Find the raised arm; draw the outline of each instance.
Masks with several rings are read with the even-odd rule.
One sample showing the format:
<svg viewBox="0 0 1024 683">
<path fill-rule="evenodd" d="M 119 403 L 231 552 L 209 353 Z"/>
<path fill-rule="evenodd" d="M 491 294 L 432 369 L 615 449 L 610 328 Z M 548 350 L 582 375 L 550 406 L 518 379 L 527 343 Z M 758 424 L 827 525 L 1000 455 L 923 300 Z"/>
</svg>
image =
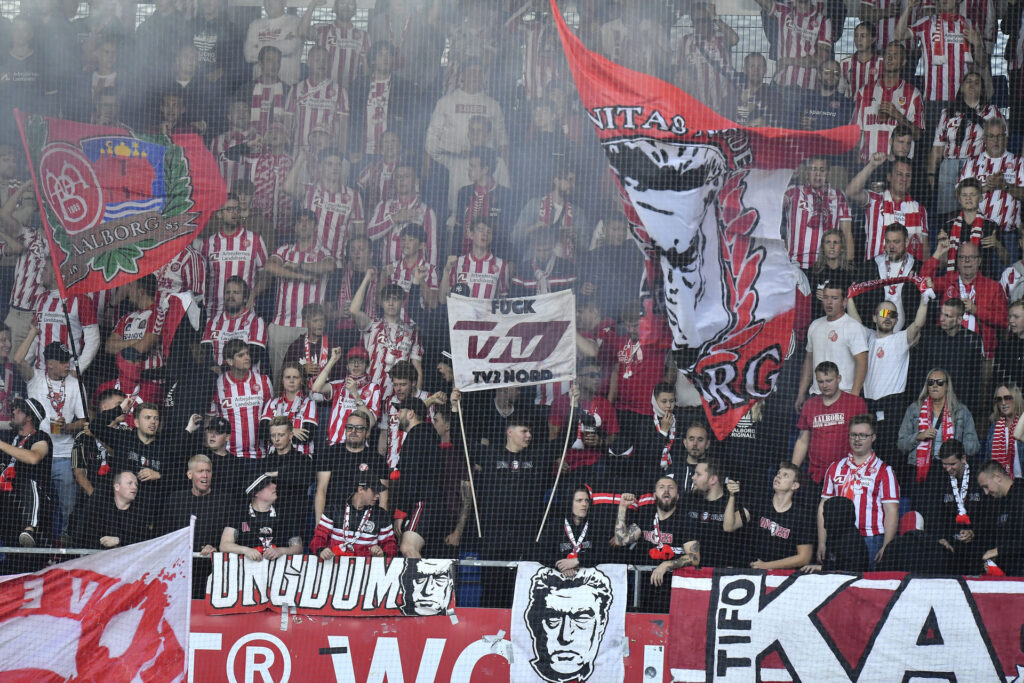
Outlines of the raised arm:
<svg viewBox="0 0 1024 683">
<path fill-rule="evenodd" d="M 342 347 L 333 347 L 330 356 L 325 366 L 317 376 L 311 388 L 312 393 L 318 393 L 330 399 L 332 391 L 329 386 L 331 373 L 333 369 L 342 356 Z"/>
<path fill-rule="evenodd" d="M 362 310 L 364 303 L 367 290 L 370 284 L 376 276 L 376 269 L 372 267 L 367 269 L 362 282 L 357 290 L 354 294 L 349 307 L 349 311 L 352 316 L 357 328 L 362 331 L 368 328 L 373 319 Z"/>
<path fill-rule="evenodd" d="M 867 204 L 869 199 L 866 189 L 867 183 L 874 171 L 884 163 L 887 159 L 887 154 L 880 152 L 876 152 L 871 155 L 869 162 L 850 181 L 846 188 L 845 193 L 848 200 L 862 206 Z"/>
</svg>

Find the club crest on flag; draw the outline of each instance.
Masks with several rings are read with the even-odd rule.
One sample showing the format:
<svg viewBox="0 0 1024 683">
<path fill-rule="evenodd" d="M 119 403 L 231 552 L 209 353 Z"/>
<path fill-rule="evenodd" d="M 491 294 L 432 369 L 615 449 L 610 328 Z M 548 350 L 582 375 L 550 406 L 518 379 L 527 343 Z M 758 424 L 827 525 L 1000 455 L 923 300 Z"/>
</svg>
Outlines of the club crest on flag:
<svg viewBox="0 0 1024 683">
<path fill-rule="evenodd" d="M 225 199 L 225 188 L 212 155 L 197 135 L 140 135 L 123 128 L 104 127 L 16 112 L 32 175 L 61 295 L 66 296 L 116 287 L 157 270 L 173 258 L 194 238 Z"/>
</svg>

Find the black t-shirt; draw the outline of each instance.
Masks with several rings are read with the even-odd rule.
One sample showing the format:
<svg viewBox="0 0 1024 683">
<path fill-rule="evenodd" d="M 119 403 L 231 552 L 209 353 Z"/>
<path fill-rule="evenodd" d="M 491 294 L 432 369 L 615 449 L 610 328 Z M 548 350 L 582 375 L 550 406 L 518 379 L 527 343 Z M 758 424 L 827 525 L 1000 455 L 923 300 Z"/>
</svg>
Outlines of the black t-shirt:
<svg viewBox="0 0 1024 683">
<path fill-rule="evenodd" d="M 694 493 L 689 496 L 682 495 L 679 503 L 686 506 L 686 515 L 701 545 L 701 567 L 725 567 L 734 565 L 736 556 L 740 550 L 738 546 L 739 538 L 737 533 L 726 533 L 723 528 L 724 512 L 729 498 L 726 494 L 713 501 L 706 499 L 698 493 Z"/>
<path fill-rule="evenodd" d="M 644 506 L 632 514 L 633 522 L 637 524 L 642 532 L 641 538 L 637 545 L 638 552 L 636 561 L 642 564 L 659 564 L 663 559 L 653 559 L 650 555 L 650 551 L 664 546 L 670 547 L 676 556 L 682 554 L 686 543 L 698 539 L 697 530 L 682 506 L 678 504 L 673 513 L 667 519 L 659 519 L 656 505 Z"/>
<path fill-rule="evenodd" d="M 816 527 L 813 510 L 795 499 L 789 509 L 780 513 L 775 509 L 771 496 L 756 501 L 746 507 L 750 514 L 750 519 L 743 524 L 750 530 L 746 547 L 750 550 L 745 555 L 750 562 L 757 560 L 769 562 L 792 556 L 797 553 L 797 546 L 816 543 Z"/>
<path fill-rule="evenodd" d="M 300 513 L 304 510 L 308 510 L 308 492 L 310 485 L 315 479 L 314 465 L 312 457 L 299 453 L 293 449 L 289 454 L 281 455 L 275 452 L 271 453 L 259 463 L 260 469 L 265 472 L 277 472 L 277 490 L 278 498 L 277 505 L 291 513 Z"/>
<path fill-rule="evenodd" d="M 195 496 L 190 489 L 177 491 L 168 496 L 163 507 L 160 526 L 165 534 L 188 525 L 192 515 L 196 516 L 193 550 L 197 552 L 207 545 L 218 546 L 225 523 L 226 512 L 223 498 L 213 490 L 205 496 Z"/>
<path fill-rule="evenodd" d="M 265 471 L 258 460 L 234 456 L 230 454 L 218 455 L 210 451 L 204 451 L 211 461 L 213 487 L 223 498 L 230 510 L 245 502 L 245 489 L 249 486 L 259 473 Z"/>
<path fill-rule="evenodd" d="M 238 512 L 229 524 L 224 525 L 236 529 L 236 543 L 244 547 L 257 548 L 266 548 L 273 547 L 284 548 L 288 546 L 290 539 L 299 535 L 291 521 L 278 514 L 278 506 L 271 506 L 269 510 L 264 512 L 255 510 L 251 505 L 247 505 Z"/>
<path fill-rule="evenodd" d="M 32 465 L 18 460 L 13 457 L 3 456 L 0 462 L 0 469 L 12 466 L 16 472 L 15 483 L 17 479 L 31 479 L 39 483 L 45 483 L 48 491 L 49 486 L 53 451 L 52 443 L 48 434 L 37 430 L 27 436 L 13 435 L 6 441 L 16 447 L 29 450 L 37 443 L 43 440 L 47 445 L 47 454 L 39 463 Z"/>
<path fill-rule="evenodd" d="M 328 505 L 343 504 L 355 490 L 358 483 L 365 480 L 379 481 L 388 479 L 389 471 L 386 459 L 378 454 L 374 448 L 366 447 L 360 451 L 350 451 L 343 444 L 317 450 L 314 464 L 316 472 L 329 472 L 331 476 L 328 487 L 327 500 Z"/>
</svg>

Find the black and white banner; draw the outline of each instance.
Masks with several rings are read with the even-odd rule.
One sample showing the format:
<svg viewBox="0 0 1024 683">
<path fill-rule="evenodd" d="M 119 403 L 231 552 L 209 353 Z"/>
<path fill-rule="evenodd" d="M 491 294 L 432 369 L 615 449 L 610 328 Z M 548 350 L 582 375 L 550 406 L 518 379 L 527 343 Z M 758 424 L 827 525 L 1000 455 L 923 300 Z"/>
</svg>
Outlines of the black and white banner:
<svg viewBox="0 0 1024 683">
<path fill-rule="evenodd" d="M 628 595 L 625 565 L 602 565 L 592 568 L 582 568 L 570 579 L 556 569 L 533 563 L 519 563 L 517 573 L 511 623 L 512 656 L 510 660 L 510 680 L 519 683 L 566 683 L 571 682 L 620 683 L 625 675 L 623 659 L 628 652 L 625 630 L 625 614 Z"/>
<path fill-rule="evenodd" d="M 507 386 L 522 386 L 573 380 L 575 376 L 576 355 L 575 296 L 568 290 L 555 293 L 521 298 L 485 300 L 455 295 L 448 297 L 449 326 L 455 386 L 464 391 L 484 390 Z"/>
</svg>

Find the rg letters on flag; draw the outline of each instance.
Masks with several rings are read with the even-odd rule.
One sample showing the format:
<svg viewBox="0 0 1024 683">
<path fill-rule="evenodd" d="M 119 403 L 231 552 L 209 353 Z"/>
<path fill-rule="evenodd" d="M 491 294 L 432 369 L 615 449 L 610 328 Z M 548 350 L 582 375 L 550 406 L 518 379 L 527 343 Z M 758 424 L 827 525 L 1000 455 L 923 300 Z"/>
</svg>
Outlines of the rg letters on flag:
<svg viewBox="0 0 1024 683">
<path fill-rule="evenodd" d="M 726 437 L 753 403 L 771 393 L 791 338 L 796 283 L 781 230 L 783 193 L 797 164 L 814 153 L 839 154 L 853 147 L 860 135 L 855 125 L 824 131 L 791 131 L 767 128 L 744 128 L 720 116 L 682 90 L 656 78 L 624 68 L 587 49 L 567 27 L 553 0 L 553 15 L 584 106 L 602 144 L 617 181 L 634 235 L 660 269 L 664 280 L 664 307 L 671 330 L 673 350 L 677 365 L 699 391 L 708 417 L 719 440 Z"/>
<path fill-rule="evenodd" d="M 191 526 L 146 542 L 97 553 L 50 567 L 40 572 L 0 578 L 0 676 L 0 680 L 23 681 L 127 681 L 132 680 L 181 681 L 185 679 L 191 599 L 192 530 Z"/>
<path fill-rule="evenodd" d="M 511 620 L 512 656 L 510 660 L 510 680 L 520 683 L 566 683 L 570 682 L 609 683 L 622 681 L 625 675 L 623 659 L 627 651 L 625 632 L 625 615 L 628 592 L 625 565 L 602 565 L 580 569 L 569 579 L 556 569 L 529 562 L 518 564 Z"/>
<path fill-rule="evenodd" d="M 449 326 L 455 386 L 462 391 L 474 391 L 509 386 L 523 386 L 571 380 L 575 378 L 576 351 L 575 298 L 570 290 L 522 298 L 486 300 L 454 295 L 448 297 Z"/>
</svg>

